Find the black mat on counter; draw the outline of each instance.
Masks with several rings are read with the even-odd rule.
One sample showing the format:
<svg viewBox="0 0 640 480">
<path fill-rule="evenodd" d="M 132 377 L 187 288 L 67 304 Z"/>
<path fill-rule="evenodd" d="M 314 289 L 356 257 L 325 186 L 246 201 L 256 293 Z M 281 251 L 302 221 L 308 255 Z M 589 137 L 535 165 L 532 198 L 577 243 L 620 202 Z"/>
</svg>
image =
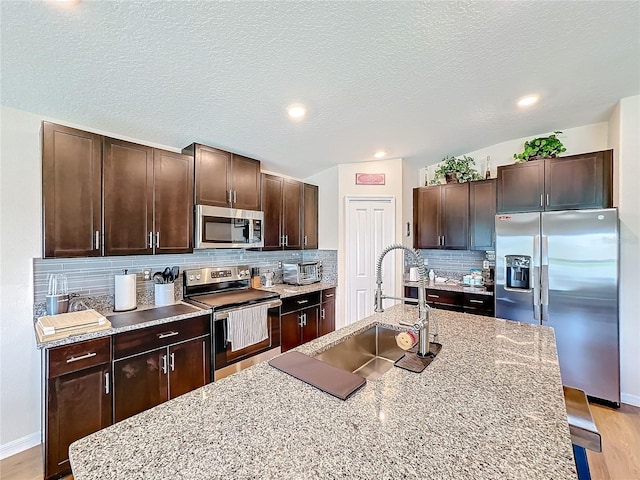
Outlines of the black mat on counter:
<svg viewBox="0 0 640 480">
<path fill-rule="evenodd" d="M 171 305 L 124 313 L 113 314 L 106 317 L 114 328 L 135 325 L 141 323 L 195 312 L 201 310 L 197 307 L 181 303 Z"/>
<path fill-rule="evenodd" d="M 345 400 L 356 391 L 366 384 L 366 379 L 357 374 L 342 370 L 321 361 L 298 352 L 288 352 L 267 362 L 275 368 L 340 399 Z"/>
<path fill-rule="evenodd" d="M 423 358 L 418 356 L 416 347 L 414 347 L 408 351 L 393 364 L 397 367 L 417 373 L 421 373 L 435 358 L 442 348 L 442 344 L 430 342 L 429 347 L 429 356 Z"/>
</svg>

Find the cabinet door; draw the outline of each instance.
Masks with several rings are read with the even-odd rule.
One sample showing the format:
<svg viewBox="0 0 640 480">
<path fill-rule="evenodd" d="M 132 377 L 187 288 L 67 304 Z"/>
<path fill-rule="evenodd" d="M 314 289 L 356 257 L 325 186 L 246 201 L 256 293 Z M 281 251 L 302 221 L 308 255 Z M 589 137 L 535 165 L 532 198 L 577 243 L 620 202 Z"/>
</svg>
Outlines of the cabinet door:
<svg viewBox="0 0 640 480">
<path fill-rule="evenodd" d="M 471 314 L 489 316 L 494 316 L 494 297 L 491 295 L 464 293 L 464 312 Z"/>
<path fill-rule="evenodd" d="M 469 244 L 470 250 L 495 250 L 495 244 L 494 234 L 495 230 L 496 198 L 496 179 L 489 180 L 469 182 L 469 227 L 470 239 Z"/>
<path fill-rule="evenodd" d="M 448 249 L 467 249 L 468 241 L 469 207 L 469 182 L 464 183 L 441 185 L 441 217 L 440 221 L 441 241 L 441 247 Z"/>
<path fill-rule="evenodd" d="M 303 184 L 303 205 L 304 211 L 303 226 L 303 248 L 308 249 L 318 249 L 318 186 L 307 184 Z"/>
<path fill-rule="evenodd" d="M 260 161 L 233 154 L 232 157 L 231 176 L 232 202 L 232 208 L 252 210 L 260 210 Z"/>
<path fill-rule="evenodd" d="M 210 375 L 210 336 L 195 339 L 169 347 L 169 398 L 174 398 L 209 383 Z"/>
<path fill-rule="evenodd" d="M 426 300 L 429 305 L 439 309 L 450 310 L 459 312 L 463 311 L 463 293 L 443 290 L 433 289 L 426 289 Z"/>
<path fill-rule="evenodd" d="M 277 250 L 282 249 L 282 213 L 283 191 L 283 178 L 266 174 L 262 174 L 261 207 L 264 213 L 264 226 L 263 230 L 264 240 L 264 250 Z"/>
<path fill-rule="evenodd" d="M 283 179 L 283 235 L 285 235 L 285 249 L 298 250 L 302 249 L 302 212 L 303 184 L 297 181 L 288 179 Z"/>
<path fill-rule="evenodd" d="M 196 144 L 194 149 L 195 163 L 195 192 L 196 204 L 226 207 L 230 206 L 229 197 L 229 183 L 231 159 L 231 153 L 203 145 Z"/>
<path fill-rule="evenodd" d="M 153 241 L 149 238 L 153 233 L 153 148 L 109 138 L 104 138 L 104 201 L 105 255 L 132 255 L 153 253 Z"/>
<path fill-rule="evenodd" d="M 102 232 L 101 221 L 102 155 L 102 136 L 50 123 L 43 122 L 42 168 L 44 245 L 43 252 L 44 258 L 57 257 L 88 257 L 101 255 Z"/>
<path fill-rule="evenodd" d="M 319 327 L 318 329 L 319 313 L 319 308 L 320 307 L 316 306 L 305 309 L 299 313 L 305 315 L 302 327 L 301 337 L 301 343 L 305 343 L 310 341 L 318 337 Z"/>
<path fill-rule="evenodd" d="M 292 312 L 281 316 L 281 352 L 283 353 L 291 349 L 296 347 L 302 343 L 301 331 L 302 327 L 302 322 L 300 316 L 300 312 Z"/>
<path fill-rule="evenodd" d="M 71 443 L 112 424 L 112 417 L 110 377 L 111 370 L 109 364 L 104 364 L 49 379 L 47 383 L 47 404 L 45 454 L 45 479 L 70 470 L 70 466 L 68 458 L 68 448 Z"/>
<path fill-rule="evenodd" d="M 439 229 L 440 207 L 440 186 L 433 186 L 431 187 L 422 187 L 413 189 L 413 209 L 414 231 L 414 248 L 423 249 L 436 248 L 440 248 L 440 233 Z"/>
<path fill-rule="evenodd" d="M 161 150 L 154 149 L 153 155 L 154 179 L 154 230 L 156 237 L 154 239 L 155 253 L 189 253 L 193 251 L 193 157 Z"/>
<path fill-rule="evenodd" d="M 319 336 L 335 331 L 335 300 L 331 299 L 321 304 L 319 327 Z"/>
<path fill-rule="evenodd" d="M 114 421 L 117 422 L 164 402 L 168 399 L 168 379 L 167 375 L 168 365 L 167 347 L 118 360 L 113 362 L 114 388 Z"/>
<path fill-rule="evenodd" d="M 592 208 L 608 208 L 612 206 L 612 150 L 550 159 L 545 160 L 545 210 L 558 210 Z"/>
<path fill-rule="evenodd" d="M 498 167 L 497 172 L 498 213 L 530 212 L 543 210 L 544 176 L 544 160 L 534 160 L 527 162 Z"/>
</svg>

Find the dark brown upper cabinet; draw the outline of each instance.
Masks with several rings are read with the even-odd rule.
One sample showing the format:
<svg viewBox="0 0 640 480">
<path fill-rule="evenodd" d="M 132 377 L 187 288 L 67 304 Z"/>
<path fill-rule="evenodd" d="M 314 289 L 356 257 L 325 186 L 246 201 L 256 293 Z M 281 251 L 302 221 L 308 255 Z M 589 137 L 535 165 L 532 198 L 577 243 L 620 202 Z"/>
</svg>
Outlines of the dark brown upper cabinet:
<svg viewBox="0 0 640 480">
<path fill-rule="evenodd" d="M 43 122 L 42 168 L 43 184 L 43 257 L 87 257 L 100 256 L 102 252 L 101 200 L 102 178 L 102 136 L 47 122 Z"/>
<path fill-rule="evenodd" d="M 152 254 L 156 238 L 153 226 L 153 148 L 110 138 L 104 138 L 104 199 L 105 255 L 127 255 Z"/>
<path fill-rule="evenodd" d="M 468 245 L 469 211 L 469 183 L 459 183 L 416 188 L 413 193 L 414 197 L 414 248 L 423 249 L 467 249 Z"/>
<path fill-rule="evenodd" d="M 506 213 L 593 208 L 608 208 L 612 206 L 612 186 L 613 150 L 603 151 L 527 162 L 498 167 L 497 185 L 498 195 L 498 213 Z"/>
<path fill-rule="evenodd" d="M 303 217 L 303 249 L 318 249 L 318 195 L 319 193 L 318 186 L 308 184 L 304 183 L 303 186 L 303 206 L 304 210 Z"/>
<path fill-rule="evenodd" d="M 496 194 L 496 179 L 489 179 L 489 180 L 469 182 L 469 250 L 495 250 L 495 234 Z"/>
<path fill-rule="evenodd" d="M 264 250 L 286 250 L 315 249 L 318 245 L 318 186 L 307 184 L 294 180 L 268 174 L 262 174 L 261 207 L 264 213 Z"/>
<path fill-rule="evenodd" d="M 207 205 L 252 210 L 260 210 L 260 162 L 255 160 L 201 144 L 195 143 L 183 149 L 183 153 L 193 156 L 195 163 L 195 203 L 199 205 Z"/>
</svg>

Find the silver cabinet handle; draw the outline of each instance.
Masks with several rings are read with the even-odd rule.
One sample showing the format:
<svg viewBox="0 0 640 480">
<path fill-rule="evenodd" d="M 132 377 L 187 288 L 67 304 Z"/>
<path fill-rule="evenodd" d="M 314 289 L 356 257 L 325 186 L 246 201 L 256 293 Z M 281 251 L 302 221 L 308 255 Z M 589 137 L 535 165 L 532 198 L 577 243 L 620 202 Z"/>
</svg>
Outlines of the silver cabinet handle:
<svg viewBox="0 0 640 480">
<path fill-rule="evenodd" d="M 301 329 L 304 325 L 303 321 L 304 319 L 304 314 L 300 314 L 299 317 L 299 322 L 298 324 Z"/>
<path fill-rule="evenodd" d="M 233 202 L 234 204 L 237 203 L 237 192 L 235 189 L 233 192 Z"/>
<path fill-rule="evenodd" d="M 285 246 L 288 246 L 288 235 L 285 235 Z"/>
<path fill-rule="evenodd" d="M 107 396 L 110 392 L 110 388 L 109 384 L 110 384 L 109 380 L 110 376 L 108 372 L 106 373 L 105 374 L 105 393 Z"/>
<path fill-rule="evenodd" d="M 285 245 L 284 238 L 285 240 L 285 236 L 283 234 L 280 239 L 280 246 L 284 246 Z"/>
<path fill-rule="evenodd" d="M 156 248 L 159 248 L 160 246 L 160 232 L 158 232 L 160 231 L 156 232 Z"/>
<path fill-rule="evenodd" d="M 305 235 L 304 238 L 304 246 L 307 246 L 307 235 Z"/>
<path fill-rule="evenodd" d="M 230 189 L 227 193 L 227 199 L 229 204 L 233 203 L 232 202 L 232 192 Z"/>
<path fill-rule="evenodd" d="M 308 325 L 307 324 L 307 315 L 306 313 L 304 314 L 303 315 L 304 326 Z"/>
<path fill-rule="evenodd" d="M 333 292 L 332 294 L 326 294 L 325 296 L 326 298 L 330 298 L 334 296 Z"/>
<path fill-rule="evenodd" d="M 445 240 L 445 236 L 443 234 L 442 239 L 442 246 L 445 246 L 446 242 Z"/>
<path fill-rule="evenodd" d="M 428 294 L 427 296 L 431 298 L 440 298 L 439 295 Z"/>
<path fill-rule="evenodd" d="M 474 247 L 473 246 L 473 237 L 474 236 L 470 235 L 470 246 Z"/>
<path fill-rule="evenodd" d="M 483 301 L 479 300 L 470 299 L 469 301 L 472 303 L 476 303 L 480 304 L 484 303 Z"/>
<path fill-rule="evenodd" d="M 178 335 L 180 333 L 177 331 L 171 331 L 171 332 L 159 334 L 157 334 L 158 338 L 158 339 L 162 339 Z"/>
<path fill-rule="evenodd" d="M 547 192 L 546 197 L 546 205 L 549 206 L 549 195 Z"/>
<path fill-rule="evenodd" d="M 149 248 L 153 248 L 153 232 L 149 232 L 148 237 L 148 244 Z"/>
<path fill-rule="evenodd" d="M 97 230 L 96 230 L 94 235 L 95 243 L 95 250 L 99 250 L 100 248 L 100 232 Z"/>
<path fill-rule="evenodd" d="M 175 353 L 171 353 L 170 356 L 170 365 L 171 371 L 174 371 L 175 369 Z"/>
<path fill-rule="evenodd" d="M 540 197 L 540 207 L 543 207 L 544 203 L 543 205 L 543 195 L 541 192 Z"/>
<path fill-rule="evenodd" d="M 296 303 L 300 305 L 308 303 L 310 301 L 307 299 L 303 300 L 297 300 Z"/>
<path fill-rule="evenodd" d="M 95 356 L 98 354 L 95 352 L 91 352 L 77 357 L 71 357 L 66 360 L 66 363 L 71 363 L 82 360 L 90 358 Z"/>
<path fill-rule="evenodd" d="M 166 374 L 168 373 L 167 366 L 167 356 L 166 354 L 162 356 L 162 371 L 165 375 Z"/>
<path fill-rule="evenodd" d="M 324 319 L 325 319 L 325 308 L 322 308 L 321 311 L 321 318 Z"/>
</svg>

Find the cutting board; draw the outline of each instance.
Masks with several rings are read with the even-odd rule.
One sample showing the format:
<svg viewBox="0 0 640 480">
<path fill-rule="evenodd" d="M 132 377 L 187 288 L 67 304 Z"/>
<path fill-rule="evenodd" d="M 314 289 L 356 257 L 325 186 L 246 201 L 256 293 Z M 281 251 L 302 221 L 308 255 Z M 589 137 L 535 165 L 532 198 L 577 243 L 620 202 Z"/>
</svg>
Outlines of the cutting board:
<svg viewBox="0 0 640 480">
<path fill-rule="evenodd" d="M 92 309 L 88 310 L 40 317 L 36 323 L 36 330 L 40 343 L 55 340 L 78 334 L 94 332 L 111 328 L 111 324 L 103 315 Z"/>
</svg>

